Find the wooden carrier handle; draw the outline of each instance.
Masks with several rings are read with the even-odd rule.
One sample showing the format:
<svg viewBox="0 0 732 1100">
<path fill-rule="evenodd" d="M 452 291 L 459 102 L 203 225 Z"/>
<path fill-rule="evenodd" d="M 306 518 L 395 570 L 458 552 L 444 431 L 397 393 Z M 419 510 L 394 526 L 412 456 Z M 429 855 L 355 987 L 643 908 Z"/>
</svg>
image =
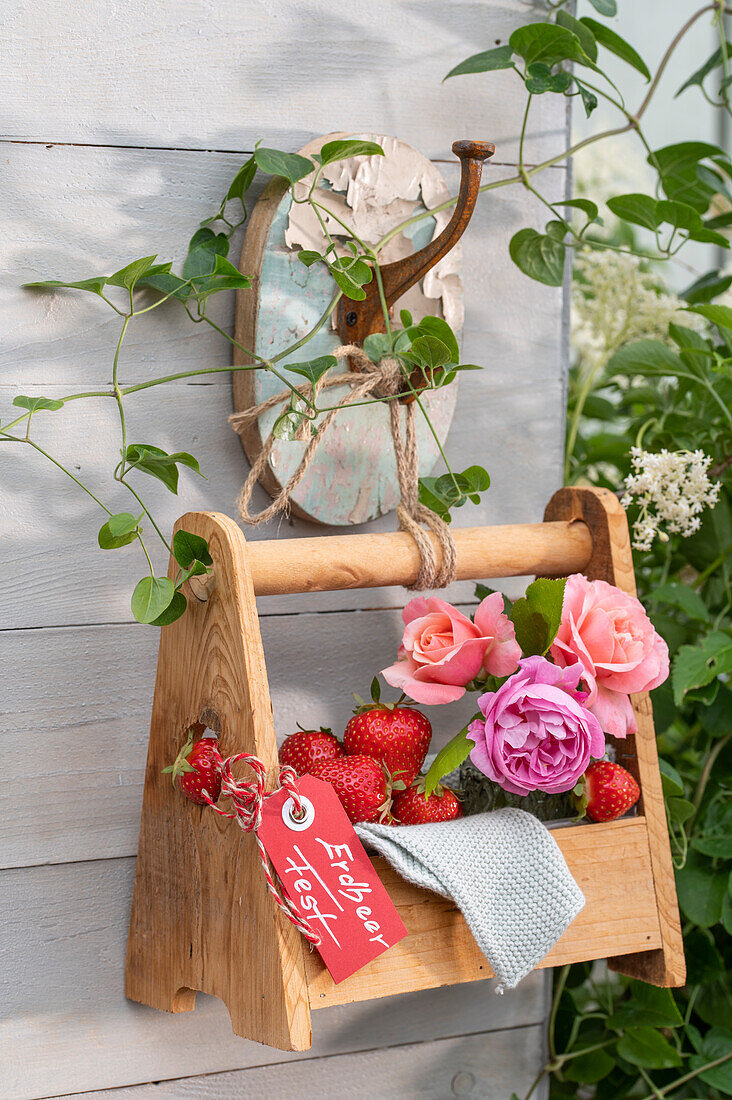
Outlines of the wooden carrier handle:
<svg viewBox="0 0 732 1100">
<path fill-rule="evenodd" d="M 284 540 L 251 541 L 247 542 L 247 555 L 255 592 L 259 596 L 412 584 L 419 571 L 419 551 L 410 534 L 399 533 L 345 535 Z M 453 531 L 458 557 L 456 580 L 529 575 L 558 576 L 584 571 L 592 556 L 592 536 L 585 522 L 572 520 L 531 524 L 459 529 Z M 436 536 L 429 535 L 437 548 Z"/>
</svg>

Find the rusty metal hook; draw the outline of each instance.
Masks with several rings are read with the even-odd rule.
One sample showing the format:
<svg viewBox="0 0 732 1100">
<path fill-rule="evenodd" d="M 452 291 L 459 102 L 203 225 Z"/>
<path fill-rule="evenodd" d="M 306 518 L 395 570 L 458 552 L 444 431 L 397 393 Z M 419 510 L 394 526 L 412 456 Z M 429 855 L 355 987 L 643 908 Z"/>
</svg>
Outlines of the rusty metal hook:
<svg viewBox="0 0 732 1100">
<path fill-rule="evenodd" d="M 459 193 L 452 218 L 441 234 L 421 250 L 409 256 L 384 266 L 380 270 L 387 308 L 391 309 L 395 302 L 453 248 L 467 227 L 478 197 L 483 161 L 493 155 L 496 146 L 489 142 L 462 140 L 452 144 L 452 150 L 461 162 L 461 179 Z M 343 343 L 361 345 L 366 336 L 386 329 L 376 278 L 365 286 L 366 296 L 361 302 L 341 298 L 336 312 L 336 328 Z M 422 378 L 414 388 L 424 388 L 425 382 Z M 407 395 L 406 400 L 413 400 L 413 395 Z"/>
</svg>

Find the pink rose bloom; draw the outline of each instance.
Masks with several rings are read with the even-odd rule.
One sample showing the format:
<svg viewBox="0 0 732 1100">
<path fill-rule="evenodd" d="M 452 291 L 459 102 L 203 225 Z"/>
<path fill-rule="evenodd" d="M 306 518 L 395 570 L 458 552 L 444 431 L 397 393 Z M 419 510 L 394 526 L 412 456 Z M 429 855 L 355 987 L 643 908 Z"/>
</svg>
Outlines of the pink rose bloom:
<svg viewBox="0 0 732 1100">
<path fill-rule="evenodd" d="M 618 738 L 635 733 L 637 726 L 628 694 L 652 690 L 665 681 L 669 671 L 669 657 L 667 644 L 656 632 L 640 602 L 609 583 L 600 580 L 588 581 L 582 574 L 573 574 L 567 579 L 560 627 L 551 648 L 551 655 L 557 665 L 564 667 L 579 661 L 583 669 L 583 679 L 589 690 L 588 707 L 597 717 L 606 733 Z"/>
<path fill-rule="evenodd" d="M 400 661 L 381 671 L 387 683 L 401 690 L 416 702 L 426 704 L 446 704 L 457 700 L 465 694 L 465 686 L 483 670 L 498 677 L 506 676 L 516 669 L 521 654 L 512 624 L 504 612 L 503 598 L 500 593 L 492 593 L 481 602 L 472 621 L 454 607 L 438 597 L 412 599 L 402 611 L 405 628 L 399 652 Z"/>
<path fill-rule="evenodd" d="M 508 792 L 524 795 L 536 789 L 551 793 L 565 792 L 572 789 L 584 773 L 593 758 L 601 758 L 605 751 L 605 741 L 599 722 L 583 705 L 587 693 L 576 690 L 583 671 L 580 663 L 561 669 L 541 656 L 531 656 L 520 661 L 520 669 L 495 692 L 482 695 L 478 704 L 485 719 L 475 719 L 469 726 L 468 736 L 476 743 L 469 756 L 477 768 Z"/>
</svg>

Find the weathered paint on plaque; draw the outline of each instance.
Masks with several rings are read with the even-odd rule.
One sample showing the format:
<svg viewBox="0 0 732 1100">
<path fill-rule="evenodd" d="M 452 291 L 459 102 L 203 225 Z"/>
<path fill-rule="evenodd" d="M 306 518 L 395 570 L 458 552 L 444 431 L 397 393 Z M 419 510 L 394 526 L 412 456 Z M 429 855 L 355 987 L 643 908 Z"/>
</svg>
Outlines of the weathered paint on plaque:
<svg viewBox="0 0 732 1100">
<path fill-rule="evenodd" d="M 319 522 L 331 525 L 357 525 L 395 509 L 399 496 L 387 405 L 378 403 L 340 410 L 323 439 L 305 477 L 291 496 L 301 510 Z M 286 237 L 297 238 L 297 227 L 291 224 L 292 197 L 286 193 L 271 224 L 263 260 L 255 352 L 267 358 L 276 355 L 306 334 L 318 321 L 333 296 L 334 282 L 322 263 L 307 269 L 297 258 L 297 249 L 287 246 Z M 462 308 L 459 257 L 450 253 L 449 264 L 432 276 L 429 299 L 419 288 L 413 288 L 395 308 L 395 317 L 401 307 L 411 308 L 416 320 L 426 313 L 441 313 L 441 295 L 446 293 L 448 318 L 461 324 Z M 425 162 L 431 186 L 427 201 L 431 207 L 449 195 L 436 167 L 404 143 L 375 137 L 387 143 L 391 158 L 403 158 L 411 174 L 410 187 L 414 193 L 414 158 Z M 446 440 L 458 395 L 455 381 L 443 390 L 421 395 L 441 443 Z M 414 226 L 409 240 L 401 234 L 381 256 L 386 263 L 426 244 L 443 228 L 444 219 L 428 218 Z M 293 441 L 276 441 L 269 463 L 279 483 L 284 484 L 296 469 L 307 444 Z M 286 375 L 286 364 L 332 353 L 341 341 L 329 322 L 305 346 L 277 364 Z M 425 419 L 417 413 L 417 428 L 421 477 L 432 472 L 440 452 Z M 255 372 L 255 401 L 259 403 L 282 390 L 282 383 L 270 372 Z M 398 202 L 392 226 L 418 210 L 425 210 L 420 197 Z M 259 419 L 261 437 L 266 439 L 281 409 L 263 414 Z M 345 394 L 346 386 L 322 391 L 319 404 L 336 404 Z M 325 243 L 310 240 L 307 245 L 324 251 Z M 302 384 L 302 376 L 288 375 L 294 384 Z M 335 178 L 336 186 L 345 186 L 346 180 Z M 326 190 L 324 201 L 336 193 Z M 353 160 L 382 160 L 374 157 Z"/>
</svg>

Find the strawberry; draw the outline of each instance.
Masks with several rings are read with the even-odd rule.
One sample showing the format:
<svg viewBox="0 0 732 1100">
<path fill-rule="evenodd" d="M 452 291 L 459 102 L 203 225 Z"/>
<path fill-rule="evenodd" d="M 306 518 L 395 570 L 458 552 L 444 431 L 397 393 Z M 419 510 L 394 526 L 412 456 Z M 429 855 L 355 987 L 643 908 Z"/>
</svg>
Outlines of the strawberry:
<svg viewBox="0 0 732 1100">
<path fill-rule="evenodd" d="M 331 730 L 321 727 L 320 731 L 300 729 L 287 737 L 280 747 L 279 756 L 281 764 L 293 767 L 299 776 L 310 773 L 316 765 L 338 758 L 344 754 L 343 746 Z"/>
<path fill-rule="evenodd" d="M 392 811 L 397 824 L 410 825 L 453 820 L 464 816 L 460 801 L 453 790 L 438 784 L 430 795 L 426 798 L 424 777 L 422 777 L 406 790 L 397 792 L 393 799 Z"/>
<path fill-rule="evenodd" d="M 590 765 L 583 778 L 574 790 L 574 800 L 579 813 L 583 813 L 595 822 L 605 822 L 612 821 L 622 816 L 637 802 L 640 795 L 640 789 L 632 775 L 619 765 L 610 761 L 600 760 Z"/>
<path fill-rule="evenodd" d="M 203 737 L 193 742 L 193 731 L 189 729 L 187 741 L 178 754 L 173 765 L 164 768 L 162 772 L 172 774 L 173 785 L 178 787 L 186 797 L 195 803 L 203 805 L 207 801 L 202 795 L 202 791 L 206 791 L 213 802 L 217 802 L 221 789 L 220 766 L 218 760 L 218 741 L 216 737 Z"/>
<path fill-rule="evenodd" d="M 363 755 L 355 755 L 336 758 L 316 766 L 311 773 L 315 778 L 331 783 L 352 823 L 381 820 L 388 816 L 390 801 L 390 794 L 386 774 L 381 765 L 371 757 Z"/>
<path fill-rule="evenodd" d="M 371 687 L 373 703 L 367 704 L 357 698 L 360 704 L 347 724 L 343 741 L 345 752 L 349 755 L 366 755 L 382 762 L 394 780 L 408 788 L 418 774 L 427 754 L 432 734 L 432 728 L 428 719 L 420 711 L 400 705 L 401 700 L 394 704 L 381 704 L 378 682 L 375 677 Z"/>
</svg>

